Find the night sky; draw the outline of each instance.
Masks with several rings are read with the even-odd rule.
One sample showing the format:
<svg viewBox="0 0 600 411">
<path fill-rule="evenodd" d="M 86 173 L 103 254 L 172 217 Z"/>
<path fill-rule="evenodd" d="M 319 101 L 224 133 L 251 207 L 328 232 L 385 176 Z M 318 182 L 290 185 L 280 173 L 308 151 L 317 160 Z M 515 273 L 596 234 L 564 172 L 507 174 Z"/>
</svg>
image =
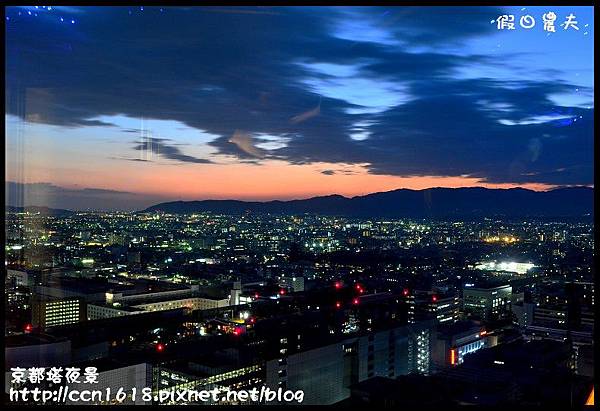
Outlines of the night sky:
<svg viewBox="0 0 600 411">
<path fill-rule="evenodd" d="M 593 185 L 593 7 L 336 7 L 174 7 L 12 7 L 6 9 L 6 188 L 11 202 L 75 209 L 138 209 L 163 200 L 225 198 L 260 200 L 302 198 L 335 193 L 350 196 L 402 188 L 479 186 L 490 187 L 522 187 L 541 190 L 567 185 Z M 495 19 L 502 14 L 515 14 L 516 30 L 498 30 Z M 544 32 L 542 14 L 556 12 L 556 33 Z M 531 30 L 520 27 L 519 18 L 529 13 L 537 22 Z M 570 13 L 575 14 L 579 30 L 560 27 Z"/>
</svg>

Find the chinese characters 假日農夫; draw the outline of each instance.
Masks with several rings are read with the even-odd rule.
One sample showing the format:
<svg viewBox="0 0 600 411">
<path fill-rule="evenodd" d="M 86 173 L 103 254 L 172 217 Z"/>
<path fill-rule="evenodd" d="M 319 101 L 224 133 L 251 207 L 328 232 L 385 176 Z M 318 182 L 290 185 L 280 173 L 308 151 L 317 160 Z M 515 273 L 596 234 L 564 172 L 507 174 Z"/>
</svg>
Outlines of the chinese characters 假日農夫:
<svg viewBox="0 0 600 411">
<path fill-rule="evenodd" d="M 515 15 L 511 14 L 505 14 L 499 16 L 491 22 L 496 24 L 498 30 L 515 30 L 517 26 Z M 542 14 L 541 19 L 543 23 L 543 30 L 550 33 L 556 32 L 556 28 L 555 23 L 558 17 L 555 12 L 550 11 Z M 576 16 L 571 12 L 560 25 L 564 30 L 580 30 Z M 536 25 L 536 21 L 535 17 L 529 14 L 520 16 L 518 20 L 518 25 L 524 29 L 531 29 Z"/>
</svg>

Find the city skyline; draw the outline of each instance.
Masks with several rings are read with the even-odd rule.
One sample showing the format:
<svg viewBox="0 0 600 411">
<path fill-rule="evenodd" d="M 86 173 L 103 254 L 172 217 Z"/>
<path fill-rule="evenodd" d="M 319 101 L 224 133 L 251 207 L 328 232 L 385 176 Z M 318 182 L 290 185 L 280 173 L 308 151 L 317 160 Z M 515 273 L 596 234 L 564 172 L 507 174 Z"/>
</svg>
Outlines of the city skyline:
<svg viewBox="0 0 600 411">
<path fill-rule="evenodd" d="M 470 187 L 548 189 L 574 185 L 593 186 L 593 7 L 462 8 L 376 7 L 280 7 L 217 8 L 213 7 L 12 7 L 6 9 L 7 60 L 6 71 L 6 193 L 19 192 L 25 197 L 52 198 L 54 207 L 69 208 L 69 204 L 106 202 L 106 209 L 138 209 L 163 201 L 216 199 L 285 200 L 335 194 L 348 197 L 403 188 Z M 494 19 L 503 14 L 533 15 L 538 23 L 533 29 L 498 30 Z M 551 9 L 557 14 L 556 33 L 545 32 L 540 17 Z M 560 25 L 571 12 L 577 16 L 580 30 L 564 30 Z"/>
</svg>

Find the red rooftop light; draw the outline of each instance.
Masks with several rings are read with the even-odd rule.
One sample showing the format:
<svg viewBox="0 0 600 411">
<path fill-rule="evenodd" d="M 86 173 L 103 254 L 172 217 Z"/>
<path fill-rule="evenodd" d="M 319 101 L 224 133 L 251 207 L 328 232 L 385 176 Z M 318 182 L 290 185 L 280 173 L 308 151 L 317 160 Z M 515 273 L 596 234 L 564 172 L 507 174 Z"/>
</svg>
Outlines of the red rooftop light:
<svg viewBox="0 0 600 411">
<path fill-rule="evenodd" d="M 336 302 L 336 308 L 340 308 L 341 306 L 341 302 L 337 301 L 339 302 Z"/>
<path fill-rule="evenodd" d="M 410 295 L 409 294 L 409 290 L 408 289 L 404 289 L 403 291 L 403 295 L 406 296 Z"/>
<path fill-rule="evenodd" d="M 286 292 L 285 289 L 280 289 L 279 294 L 281 295 L 285 295 Z"/>
<path fill-rule="evenodd" d="M 32 324 L 29 324 L 29 323 L 24 326 L 24 331 L 26 332 L 30 332 L 34 329 L 33 328 Z"/>
<path fill-rule="evenodd" d="M 432 301 L 435 302 L 437 302 L 437 296 L 435 295 L 432 296 Z"/>
<path fill-rule="evenodd" d="M 257 291 L 254 295 L 255 299 L 258 299 L 260 295 L 259 294 Z"/>
<path fill-rule="evenodd" d="M 354 298 L 353 300 L 353 304 L 356 305 L 360 304 L 359 303 L 359 299 L 358 298 Z"/>
<path fill-rule="evenodd" d="M 156 351 L 159 352 L 163 352 L 165 348 L 164 344 L 160 343 L 159 342 L 156 346 Z"/>
<path fill-rule="evenodd" d="M 336 282 L 335 283 L 335 288 L 338 289 L 342 288 L 342 283 L 338 281 Z"/>
</svg>

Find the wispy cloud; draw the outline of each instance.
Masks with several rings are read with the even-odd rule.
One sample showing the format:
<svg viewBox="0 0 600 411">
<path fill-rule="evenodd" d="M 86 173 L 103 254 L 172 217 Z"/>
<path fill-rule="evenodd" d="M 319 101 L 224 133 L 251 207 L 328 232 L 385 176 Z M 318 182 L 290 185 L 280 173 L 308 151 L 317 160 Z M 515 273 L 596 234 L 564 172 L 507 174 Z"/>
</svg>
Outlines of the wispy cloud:
<svg viewBox="0 0 600 411">
<path fill-rule="evenodd" d="M 142 137 L 141 141 L 135 141 L 134 150 L 137 150 L 147 154 L 153 154 L 168 159 L 187 163 L 208 164 L 213 162 L 207 159 L 194 157 L 189 155 L 183 154 L 178 147 L 170 143 L 173 140 L 162 138 Z M 149 159 L 139 159 L 146 162 Z"/>
</svg>

